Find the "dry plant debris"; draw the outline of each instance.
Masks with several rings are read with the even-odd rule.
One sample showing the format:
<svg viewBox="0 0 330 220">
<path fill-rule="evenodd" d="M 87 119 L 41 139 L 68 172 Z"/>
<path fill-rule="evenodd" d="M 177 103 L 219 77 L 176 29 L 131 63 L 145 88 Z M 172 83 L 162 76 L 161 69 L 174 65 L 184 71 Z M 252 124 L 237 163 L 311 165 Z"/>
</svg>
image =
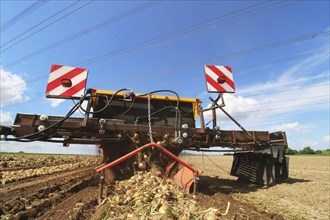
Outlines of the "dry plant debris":
<svg viewBox="0 0 330 220">
<path fill-rule="evenodd" d="M 104 219 L 211 219 L 209 220 L 218 219 L 221 215 L 219 210 L 215 208 L 210 208 L 206 210 L 201 210 L 198 206 L 196 201 L 193 195 L 186 194 L 182 189 L 174 183 L 172 179 L 163 179 L 161 171 L 152 171 L 148 172 L 140 171 L 127 180 L 117 181 L 109 188 L 110 196 L 103 201 L 102 205 L 107 205 L 107 212 Z"/>
</svg>

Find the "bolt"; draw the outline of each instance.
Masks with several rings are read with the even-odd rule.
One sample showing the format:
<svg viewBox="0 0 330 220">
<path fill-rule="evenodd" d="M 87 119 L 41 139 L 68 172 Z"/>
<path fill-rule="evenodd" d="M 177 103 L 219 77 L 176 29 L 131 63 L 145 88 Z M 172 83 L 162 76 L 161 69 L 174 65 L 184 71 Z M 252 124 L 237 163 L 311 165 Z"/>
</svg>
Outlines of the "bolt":
<svg viewBox="0 0 330 220">
<path fill-rule="evenodd" d="M 45 126 L 44 125 L 40 125 L 39 127 L 38 125 L 38 131 L 42 131 L 45 130 Z"/>
<path fill-rule="evenodd" d="M 41 115 L 40 118 L 41 121 L 44 121 L 49 119 L 47 115 Z"/>
</svg>

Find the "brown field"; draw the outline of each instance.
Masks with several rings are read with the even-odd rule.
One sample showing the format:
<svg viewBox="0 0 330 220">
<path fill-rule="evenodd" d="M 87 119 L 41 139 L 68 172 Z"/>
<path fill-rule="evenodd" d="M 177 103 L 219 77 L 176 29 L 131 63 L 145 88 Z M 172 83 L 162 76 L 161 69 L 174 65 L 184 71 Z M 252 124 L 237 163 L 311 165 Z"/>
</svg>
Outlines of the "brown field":
<svg viewBox="0 0 330 220">
<path fill-rule="evenodd" d="M 330 219 L 330 157 L 326 156 L 294 156 L 290 157 L 289 170 L 290 180 L 268 187 L 262 187 L 254 184 L 238 183 L 237 178 L 229 175 L 232 161 L 232 156 L 185 156 L 184 159 L 204 171 L 204 175 L 211 177 L 212 180 L 218 184 L 215 188 L 221 193 L 229 194 L 235 199 L 255 206 L 258 210 L 267 212 L 276 213 L 287 219 Z"/>
<path fill-rule="evenodd" d="M 183 159 L 204 172 L 198 187 L 197 204 L 204 210 L 212 207 L 223 213 L 229 208 L 227 214 L 222 214 L 220 219 L 329 219 L 330 195 L 330 157 L 290 157 L 290 180 L 270 187 L 265 187 L 236 180 L 238 179 L 229 175 L 232 160 L 232 156 L 182 156 Z M 0 219 L 60 219 L 105 219 L 107 208 L 104 204 L 102 208 L 97 203 L 98 191 L 98 179 L 93 169 L 100 162 L 99 158 L 91 156 L 65 156 L 54 155 L 0 154 Z"/>
</svg>

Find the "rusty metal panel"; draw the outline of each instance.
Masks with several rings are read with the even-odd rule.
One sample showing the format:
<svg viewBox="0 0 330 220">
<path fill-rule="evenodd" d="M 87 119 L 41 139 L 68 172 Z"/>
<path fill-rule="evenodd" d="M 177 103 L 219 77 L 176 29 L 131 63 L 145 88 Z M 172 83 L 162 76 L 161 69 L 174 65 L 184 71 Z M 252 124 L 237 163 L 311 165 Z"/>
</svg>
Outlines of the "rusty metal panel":
<svg viewBox="0 0 330 220">
<path fill-rule="evenodd" d="M 181 164 L 174 161 L 166 168 L 166 176 L 172 178 L 176 184 L 184 189 L 186 193 L 189 193 L 193 191 L 192 186 L 194 183 L 194 172 L 193 172 L 189 169 Z M 197 172 L 198 172 L 197 176 L 201 175 L 202 173 L 203 172 L 198 170 Z"/>
</svg>

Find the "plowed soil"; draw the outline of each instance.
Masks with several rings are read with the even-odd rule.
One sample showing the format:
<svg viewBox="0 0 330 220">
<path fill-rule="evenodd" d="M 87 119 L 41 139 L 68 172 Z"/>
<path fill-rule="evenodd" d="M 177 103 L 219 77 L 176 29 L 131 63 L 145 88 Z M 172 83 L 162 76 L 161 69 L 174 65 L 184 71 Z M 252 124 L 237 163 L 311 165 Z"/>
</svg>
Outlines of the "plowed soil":
<svg viewBox="0 0 330 220">
<path fill-rule="evenodd" d="M 213 157 L 211 163 L 207 158 L 200 156 L 182 158 L 205 172 L 200 179 L 197 197 L 198 204 L 206 210 L 211 207 L 218 209 L 222 213 L 228 213 L 222 219 L 308 219 L 312 217 L 316 219 L 328 219 L 329 215 L 329 181 L 329 164 L 323 164 L 323 171 L 318 165 L 321 160 L 310 158 L 311 163 L 316 165 L 303 167 L 293 165 L 292 172 L 293 178 L 287 183 L 283 183 L 267 188 L 244 182 L 238 182 L 235 178 L 228 175 L 232 158 L 227 156 Z M 40 164 L 21 163 L 17 166 L 0 166 L 0 173 L 2 184 L 0 190 L 0 219 L 103 219 L 106 214 L 107 207 L 98 205 L 98 178 L 93 169 L 101 161 L 97 157 L 75 156 L 73 160 L 67 160 L 67 156 L 43 156 L 47 162 L 50 157 L 54 162 Z M 310 187 L 316 183 L 321 182 L 317 186 L 321 192 L 311 192 L 303 194 L 298 190 L 303 186 Z M 55 161 L 61 161 L 68 166 L 58 170 L 54 167 L 62 165 Z M 49 168 L 53 173 L 39 169 L 45 166 Z M 0 155 L 2 162 L 7 161 L 7 156 Z M 20 170 L 30 173 L 27 177 L 19 172 Z M 306 211 L 306 207 L 311 206 L 317 203 L 322 203 L 311 208 Z M 12 161 L 21 156 L 14 155 L 10 160 Z M 14 179 L 15 173 L 22 178 Z M 295 159 L 291 159 L 290 163 L 296 164 Z M 38 154 L 38 160 L 43 161 Z M 314 173 L 316 176 L 307 176 Z M 33 174 L 36 169 L 40 170 Z M 9 177 L 11 181 L 6 181 Z M 23 159 L 27 158 L 21 155 Z"/>
</svg>

